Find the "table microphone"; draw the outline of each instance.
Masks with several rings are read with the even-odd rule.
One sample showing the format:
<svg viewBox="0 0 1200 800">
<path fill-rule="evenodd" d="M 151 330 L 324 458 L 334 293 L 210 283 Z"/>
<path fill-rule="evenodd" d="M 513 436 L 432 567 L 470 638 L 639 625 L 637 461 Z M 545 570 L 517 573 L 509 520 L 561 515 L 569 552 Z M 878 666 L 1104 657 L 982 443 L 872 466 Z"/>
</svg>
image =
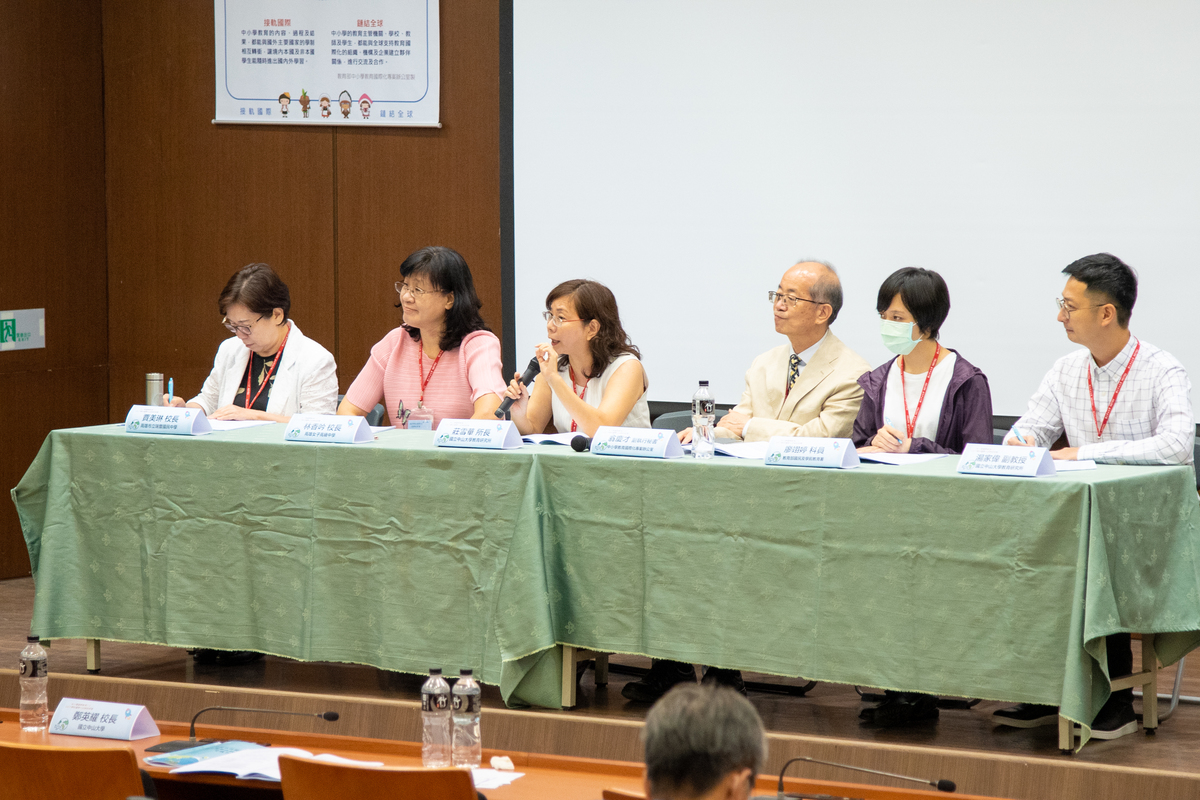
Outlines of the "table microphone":
<svg viewBox="0 0 1200 800">
<path fill-rule="evenodd" d="M 590 447 L 592 439 L 583 435 L 576 435 L 571 441 L 571 446 L 573 450 L 580 453 L 590 451 Z"/>
<path fill-rule="evenodd" d="M 200 715 L 208 711 L 216 710 L 309 716 L 317 717 L 329 721 L 335 721 L 339 719 L 339 714 L 333 711 L 319 712 L 294 712 L 270 709 L 214 706 L 201 709 L 192 718 L 189 731 L 190 738 L 186 740 L 176 740 L 162 743 L 152 747 L 146 748 L 146 752 L 172 752 L 218 741 L 210 739 L 196 740 L 196 721 Z"/>
<path fill-rule="evenodd" d="M 540 367 L 538 359 L 534 357 L 530 361 L 518 382 L 529 386 L 540 372 Z M 497 418 L 503 419 L 506 414 L 516 400 L 510 397 L 505 397 L 500 405 L 494 413 Z"/>
<path fill-rule="evenodd" d="M 780 771 L 777 796 L 773 798 L 769 796 L 756 796 L 750 800 L 784 800 L 793 796 L 784 793 L 784 774 L 788 766 L 797 761 L 802 761 L 872 774 L 902 780 L 930 785 L 942 792 L 954 793 L 957 787 L 953 781 L 942 779 L 936 781 L 905 776 L 876 770 L 816 759 L 810 757 L 800 756 L 788 760 Z"/>
</svg>

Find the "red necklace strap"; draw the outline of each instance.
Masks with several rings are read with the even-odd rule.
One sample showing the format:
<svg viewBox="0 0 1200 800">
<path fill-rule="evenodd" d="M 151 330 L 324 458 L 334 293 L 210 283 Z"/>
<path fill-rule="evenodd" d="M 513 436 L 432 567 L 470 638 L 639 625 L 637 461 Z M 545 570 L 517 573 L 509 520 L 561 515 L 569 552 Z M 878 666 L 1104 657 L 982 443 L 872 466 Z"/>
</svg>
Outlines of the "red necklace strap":
<svg viewBox="0 0 1200 800">
<path fill-rule="evenodd" d="M 935 353 L 927 372 L 921 394 L 915 410 L 910 421 L 907 399 L 906 384 L 904 366 L 904 359 L 902 355 L 899 360 L 901 371 L 901 386 L 904 405 L 907 438 L 912 439 L 916 424 L 923 405 L 934 367 L 937 363 L 940 352 L 940 343 L 935 343 Z"/>
<path fill-rule="evenodd" d="M 1096 429 L 1097 440 L 1100 439 L 1112 413 L 1118 396 L 1140 350 L 1140 339 L 1137 344 L 1115 388 L 1102 423 L 1098 418 L 1094 394 L 1091 364 L 1088 365 L 1087 375 L 1092 414 Z"/>
<path fill-rule="evenodd" d="M 572 382 L 572 391 L 574 392 L 575 387 L 578 385 L 573 368 L 569 367 L 569 375 Z M 582 402 L 587 390 L 587 381 L 585 380 L 582 390 L 576 393 Z M 572 418 L 571 431 L 573 433 L 577 431 L 577 422 Z"/>
<path fill-rule="evenodd" d="M 439 350 L 438 355 L 433 359 L 429 373 L 426 376 L 423 369 L 423 360 L 424 356 L 423 345 L 417 341 L 418 346 L 419 360 L 418 364 L 420 380 L 420 402 L 423 403 L 425 391 L 444 352 L 445 351 Z"/>
<path fill-rule="evenodd" d="M 253 369 L 253 352 L 251 355 L 250 364 L 247 370 L 247 382 L 245 396 L 248 400 L 244 408 L 252 409 L 265 388 L 269 385 L 273 374 L 282 357 L 290 331 L 290 325 L 289 325 L 279 349 L 276 353 L 270 369 L 268 373 L 260 385 L 258 391 L 254 394 L 253 399 L 249 399 L 251 390 L 251 381 Z"/>
</svg>

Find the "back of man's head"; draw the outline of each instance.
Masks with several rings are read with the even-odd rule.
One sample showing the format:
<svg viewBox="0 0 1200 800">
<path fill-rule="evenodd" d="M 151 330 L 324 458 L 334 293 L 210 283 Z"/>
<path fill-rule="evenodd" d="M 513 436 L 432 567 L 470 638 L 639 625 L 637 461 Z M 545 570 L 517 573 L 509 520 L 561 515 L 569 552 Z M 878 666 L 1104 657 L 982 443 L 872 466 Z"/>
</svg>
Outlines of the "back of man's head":
<svg viewBox="0 0 1200 800">
<path fill-rule="evenodd" d="M 750 785 L 762 766 L 765 754 L 765 743 L 761 719 L 747 699 L 728 687 L 682 684 L 673 689 L 654 705 L 647 716 L 643 733 L 647 788 L 653 800 L 680 800 L 702 797 L 733 773 Z"/>
<path fill-rule="evenodd" d="M 1079 259 L 1066 267 L 1063 273 L 1085 284 L 1088 292 L 1103 296 L 1116 308 L 1118 325 L 1122 328 L 1127 328 L 1137 296 L 1137 276 L 1134 269 L 1117 257 L 1107 253 L 1099 253 Z"/>
</svg>

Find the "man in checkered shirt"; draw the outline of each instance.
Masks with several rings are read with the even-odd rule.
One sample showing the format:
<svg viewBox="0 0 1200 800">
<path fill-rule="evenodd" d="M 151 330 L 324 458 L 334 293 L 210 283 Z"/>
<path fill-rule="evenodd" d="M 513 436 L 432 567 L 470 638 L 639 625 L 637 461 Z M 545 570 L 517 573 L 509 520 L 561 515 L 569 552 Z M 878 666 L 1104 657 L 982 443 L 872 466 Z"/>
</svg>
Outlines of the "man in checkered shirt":
<svg viewBox="0 0 1200 800">
<path fill-rule="evenodd" d="M 1195 432 L 1188 377 L 1182 364 L 1170 354 L 1132 335 L 1127 327 L 1137 294 L 1137 275 L 1129 266 L 1111 254 L 1095 254 L 1071 263 L 1063 272 L 1069 277 L 1059 302 L 1059 318 L 1069 339 L 1085 347 L 1059 359 L 1047 374 L 1029 404 L 1029 410 L 1014 426 L 1022 441 L 1010 435 L 1004 444 L 1049 447 L 1065 432 L 1068 446 L 1051 452 L 1054 459 L 1083 460 L 1121 464 L 1172 465 L 1192 464 Z M 1132 688 L 1113 693 L 1093 722 L 1092 737 L 1111 740 L 1138 730 L 1132 704 Z M 1022 704 L 995 712 L 994 718 L 1001 724 L 1026 728 L 1057 724 L 1057 709 L 1051 706 Z M 1120 676 L 1132 673 L 1130 638 L 1128 633 L 1106 637 L 1109 675 Z"/>
</svg>

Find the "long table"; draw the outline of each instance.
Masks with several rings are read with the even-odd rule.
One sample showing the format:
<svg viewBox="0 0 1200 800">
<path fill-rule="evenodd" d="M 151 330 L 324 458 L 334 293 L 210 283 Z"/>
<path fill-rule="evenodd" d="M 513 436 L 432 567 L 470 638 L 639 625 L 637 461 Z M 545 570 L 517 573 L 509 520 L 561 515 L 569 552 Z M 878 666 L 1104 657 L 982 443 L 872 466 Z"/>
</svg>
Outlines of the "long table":
<svg viewBox="0 0 1200 800">
<path fill-rule="evenodd" d="M 487 797 L 533 800 L 598 800 L 607 789 L 623 796 L 642 796 L 644 767 L 639 763 L 535 754 L 484 749 L 484 767 L 494 755 L 508 756 L 523 776 L 507 786 L 487 790 Z M 147 747 L 189 736 L 187 723 L 158 722 L 161 735 L 132 742 L 23 732 L 17 724 L 0 724 L 0 744 L 11 743 L 71 748 L 128 747 L 133 750 L 140 766 L 152 776 L 160 798 L 228 798 L 230 790 L 257 790 L 258 797 L 281 797 L 280 784 L 211 773 L 171 774 L 170 768 L 144 764 Z M 197 738 L 239 739 L 284 747 L 296 747 L 315 754 L 329 753 L 360 761 L 383 762 L 383 767 L 420 767 L 420 743 L 356 737 L 296 733 L 239 727 L 198 725 Z M 787 777 L 784 785 L 787 792 L 859 797 L 868 800 L 924 800 L 946 796 L 933 791 Z M 755 783 L 762 794 L 776 791 L 777 777 L 762 775 Z M 0 708 L 0 723 L 16 723 L 19 717 L 15 710 Z M 989 800 L 981 796 L 956 794 L 963 800 Z"/>
<path fill-rule="evenodd" d="M 957 475 L 955 457 L 902 467 L 869 464 L 850 471 L 776 467 L 735 459 L 665 461 L 597 456 L 548 445 L 501 452 L 435 449 L 429 432 L 391 431 L 355 446 L 286 443 L 279 425 L 192 438 L 124 433 L 117 425 L 53 431 L 14 493 L 37 582 L 33 630 L 46 638 L 88 638 L 261 651 L 299 659 L 363 663 L 400 671 L 472 667 L 512 704 L 559 705 L 562 645 L 852 684 L 1017 702 L 1059 704 L 1065 718 L 1088 723 L 1108 694 L 1103 637 L 1125 631 L 1156 634 L 1157 655 L 1168 666 L 1200 643 L 1199 510 L 1192 467 L 1106 467 L 1036 479 Z"/>
</svg>

